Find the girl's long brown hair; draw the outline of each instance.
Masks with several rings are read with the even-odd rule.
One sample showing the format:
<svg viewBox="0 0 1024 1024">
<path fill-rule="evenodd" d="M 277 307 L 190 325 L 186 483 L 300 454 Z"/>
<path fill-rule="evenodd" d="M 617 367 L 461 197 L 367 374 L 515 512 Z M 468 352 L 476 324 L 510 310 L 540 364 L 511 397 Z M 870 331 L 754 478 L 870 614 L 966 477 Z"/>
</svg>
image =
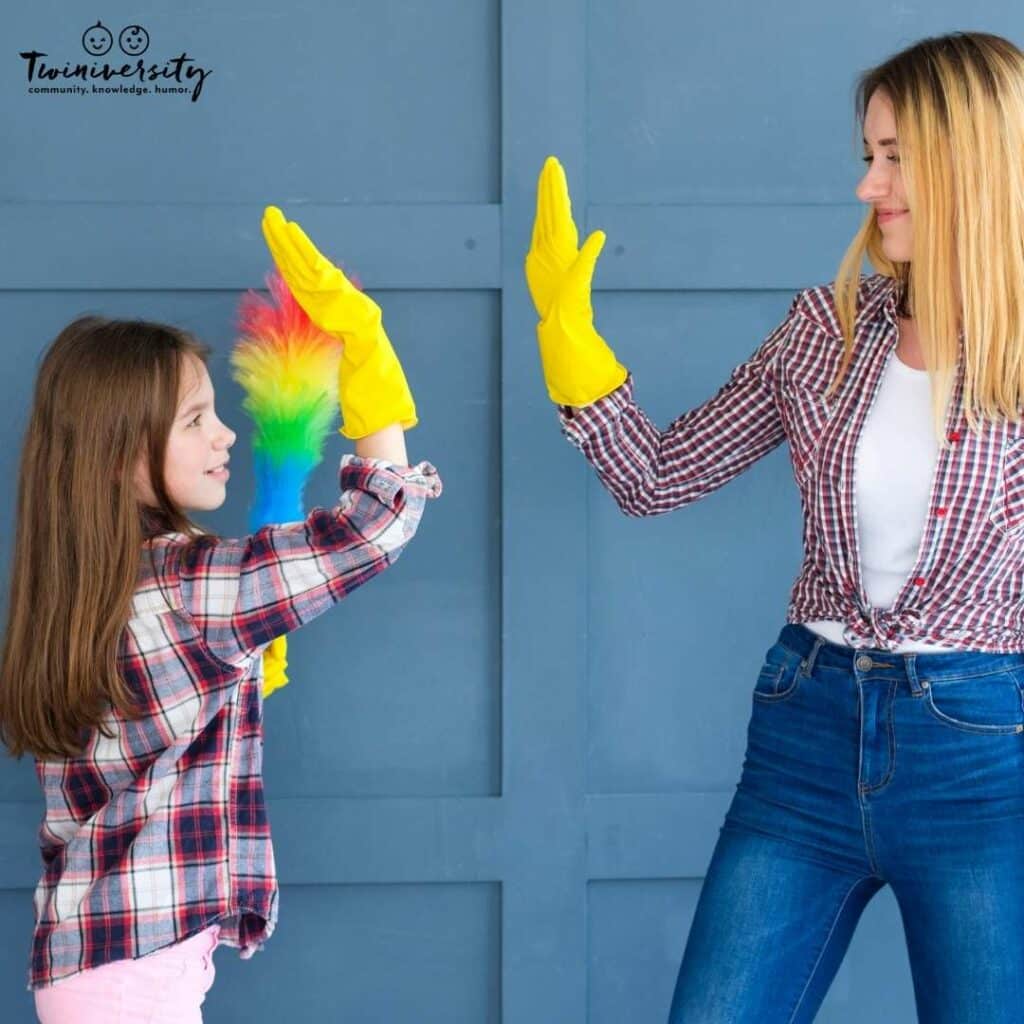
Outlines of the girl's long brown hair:
<svg viewBox="0 0 1024 1024">
<path fill-rule="evenodd" d="M 972 429 L 978 428 L 978 416 L 1017 420 L 1024 393 L 1024 55 L 1014 44 L 999 36 L 978 32 L 958 32 L 921 40 L 861 75 L 856 87 L 856 122 L 861 129 L 870 97 L 879 89 L 892 101 L 897 128 L 900 162 L 913 224 L 913 250 L 910 262 L 891 262 L 885 255 L 874 209 L 869 212 L 843 259 L 835 280 L 835 299 L 844 340 L 844 356 L 829 393 L 837 388 L 852 359 L 858 285 L 864 255 L 878 272 L 897 279 L 901 295 L 916 321 L 924 360 L 933 382 L 933 417 L 939 445 L 949 447 L 942 427 L 963 331 L 964 380 L 963 411 Z"/>
<path fill-rule="evenodd" d="M 193 536 L 203 533 L 167 494 L 163 472 L 165 449 L 178 406 L 180 377 L 188 354 L 206 362 L 210 349 L 182 330 L 156 323 L 83 317 L 65 327 L 45 352 L 40 365 L 19 468 L 16 529 L 6 629 L 0 659 L 0 737 L 16 758 L 28 752 L 41 759 L 79 756 L 90 730 L 101 729 L 112 704 L 128 717 L 135 715 L 131 693 L 119 671 L 117 657 L 120 636 L 130 616 L 145 540 L 171 530 Z M 134 468 L 144 459 L 157 505 L 142 506 L 133 485 Z"/>
</svg>

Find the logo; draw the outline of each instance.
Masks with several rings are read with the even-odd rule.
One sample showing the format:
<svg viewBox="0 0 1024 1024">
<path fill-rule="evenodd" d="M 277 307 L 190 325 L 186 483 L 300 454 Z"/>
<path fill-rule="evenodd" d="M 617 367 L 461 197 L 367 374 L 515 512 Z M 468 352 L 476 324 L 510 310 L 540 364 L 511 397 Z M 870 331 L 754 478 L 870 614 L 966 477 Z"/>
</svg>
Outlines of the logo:
<svg viewBox="0 0 1024 1024">
<path fill-rule="evenodd" d="M 87 29 L 82 38 L 83 48 L 93 56 L 100 56 L 108 52 L 112 48 L 113 40 L 111 33 L 98 21 L 95 26 Z"/>
<path fill-rule="evenodd" d="M 130 56 L 139 56 L 147 50 L 149 45 L 149 34 L 142 26 L 132 25 L 124 28 L 119 35 L 119 46 L 124 53 Z"/>
<path fill-rule="evenodd" d="M 119 53 L 113 49 L 115 37 L 112 30 L 99 20 L 82 32 L 81 45 L 88 58 L 107 58 L 102 61 L 53 60 L 48 52 L 35 49 L 19 52 L 25 63 L 29 93 L 34 95 L 53 94 L 88 96 L 115 94 L 138 95 L 188 95 L 192 103 L 198 101 L 212 69 L 201 66 L 184 50 L 178 55 L 155 60 L 152 53 L 145 61 L 141 57 L 150 50 L 151 40 L 148 31 L 142 25 L 132 24 L 120 28 L 116 37 Z"/>
</svg>

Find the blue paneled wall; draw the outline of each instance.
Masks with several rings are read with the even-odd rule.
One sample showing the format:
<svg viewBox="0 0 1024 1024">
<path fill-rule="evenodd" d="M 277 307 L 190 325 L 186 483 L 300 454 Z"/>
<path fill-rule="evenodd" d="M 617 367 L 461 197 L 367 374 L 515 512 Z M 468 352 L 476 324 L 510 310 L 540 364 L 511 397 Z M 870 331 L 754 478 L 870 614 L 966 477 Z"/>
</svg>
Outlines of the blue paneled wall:
<svg viewBox="0 0 1024 1024">
<path fill-rule="evenodd" d="M 783 315 L 796 289 L 831 278 L 860 218 L 851 95 L 855 73 L 918 37 L 962 27 L 958 5 L 854 7 L 790 0 L 769 7 L 733 0 L 708 6 L 657 0 L 356 0 L 187 6 L 105 0 L 92 10 L 44 0 L 6 12 L 0 103 L 6 158 L 0 165 L 0 305 L 8 370 L 0 376 L 0 474 L 12 482 L 38 354 L 66 321 L 83 311 L 174 321 L 212 343 L 219 414 L 240 433 L 226 505 L 203 520 L 222 533 L 244 532 L 251 483 L 247 427 L 227 365 L 237 298 L 270 268 L 258 227 L 263 204 L 278 203 L 379 300 L 421 409 L 409 454 L 437 464 L 446 487 L 395 569 L 292 637 L 290 686 L 267 702 L 265 771 L 282 888 L 279 932 L 252 963 L 221 949 L 207 1020 L 572 1024 L 663 1021 L 702 877 L 740 769 L 754 673 L 781 624 L 800 557 L 799 502 L 783 449 L 695 507 L 651 521 L 625 520 L 560 433 L 542 382 L 522 264 L 529 238 L 536 174 L 549 151 L 565 162 L 581 229 L 605 228 L 609 238 L 596 275 L 598 326 L 636 376 L 638 399 L 661 424 L 709 397 Z M 143 24 L 157 63 L 183 53 L 209 72 L 197 101 L 184 94 L 30 94 L 22 51 L 43 51 L 54 67 L 83 60 L 81 33 L 98 18 L 112 29 Z M 34 834 L 41 807 L 30 763 L 0 763 L 0 979 L 11 1024 L 33 1020 L 24 976 L 39 863 Z M 913 1020 L 913 998 L 897 908 L 884 890 L 869 907 L 819 1018 L 827 1024 Z M 987 0 L 972 8 L 973 25 L 1019 38 L 1024 18 Z M 339 437 L 306 492 L 309 505 L 334 502 Z M 0 568 L 8 569 L 15 496 L 9 486 L 0 511 Z"/>
</svg>

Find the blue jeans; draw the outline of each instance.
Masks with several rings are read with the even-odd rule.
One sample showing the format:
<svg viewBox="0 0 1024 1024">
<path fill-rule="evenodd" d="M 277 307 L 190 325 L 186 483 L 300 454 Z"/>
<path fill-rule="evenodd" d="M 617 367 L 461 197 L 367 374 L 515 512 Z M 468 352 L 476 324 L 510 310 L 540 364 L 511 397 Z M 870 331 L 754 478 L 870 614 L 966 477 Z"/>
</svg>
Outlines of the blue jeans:
<svg viewBox="0 0 1024 1024">
<path fill-rule="evenodd" d="M 680 968 L 669 1018 L 670 1024 L 800 1024 L 813 1021 L 868 901 L 885 884 L 891 885 L 902 919 L 920 1024 L 1007 1024 L 1024 1020 L 1024 655 L 963 652 L 903 654 L 831 644 L 803 625 L 786 624 L 767 652 L 754 687 L 744 766 L 706 874 Z"/>
</svg>

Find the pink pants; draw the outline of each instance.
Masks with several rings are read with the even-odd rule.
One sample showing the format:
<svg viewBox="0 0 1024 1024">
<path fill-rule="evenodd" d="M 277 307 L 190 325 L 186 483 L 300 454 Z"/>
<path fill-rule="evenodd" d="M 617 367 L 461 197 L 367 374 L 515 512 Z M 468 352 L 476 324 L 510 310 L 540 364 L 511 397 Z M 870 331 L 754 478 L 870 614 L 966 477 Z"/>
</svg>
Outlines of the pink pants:
<svg viewBox="0 0 1024 1024">
<path fill-rule="evenodd" d="M 214 925 L 188 939 L 136 960 L 122 960 L 84 971 L 35 992 L 35 1007 L 40 1024 L 202 1024 L 201 1005 L 214 980 L 213 952 L 218 942 L 220 926 Z"/>
</svg>

